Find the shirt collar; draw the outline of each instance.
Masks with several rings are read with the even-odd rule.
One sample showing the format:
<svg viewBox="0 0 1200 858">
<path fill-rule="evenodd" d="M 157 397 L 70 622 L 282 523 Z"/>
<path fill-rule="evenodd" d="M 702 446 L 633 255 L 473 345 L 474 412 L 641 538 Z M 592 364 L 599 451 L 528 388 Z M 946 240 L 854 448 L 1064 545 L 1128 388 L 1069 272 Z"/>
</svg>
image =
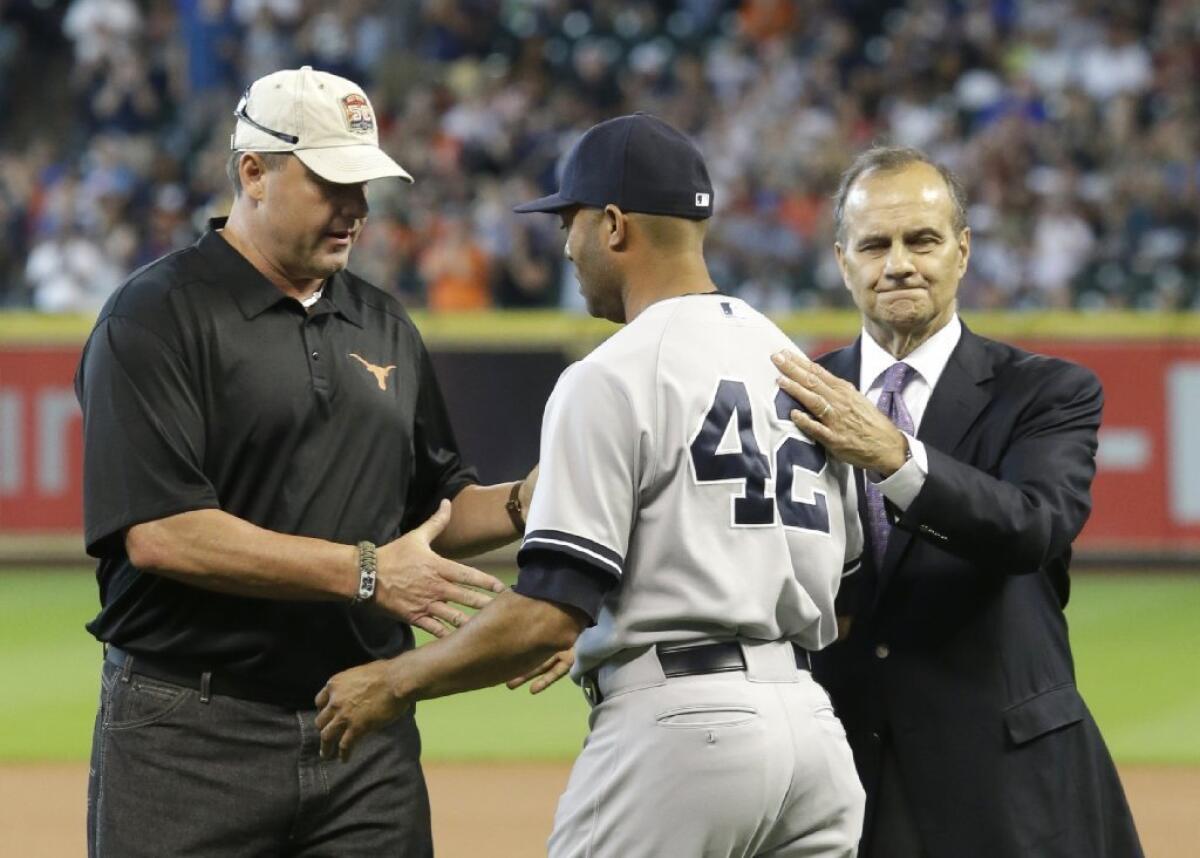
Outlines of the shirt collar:
<svg viewBox="0 0 1200 858">
<path fill-rule="evenodd" d="M 935 387 L 961 337 L 962 325 L 956 312 L 949 322 L 911 353 L 903 359 L 931 388 Z M 861 360 L 859 389 L 864 393 L 876 385 L 883 373 L 895 362 L 895 358 L 878 344 L 864 327 L 861 336 Z"/>
<path fill-rule="evenodd" d="M 230 290 L 245 318 L 252 319 L 284 300 L 291 300 L 264 276 L 218 232 L 228 222 L 226 217 L 208 219 L 208 230 L 196 241 L 196 246 L 206 261 L 216 280 Z M 362 324 L 358 303 L 352 297 L 345 272 L 337 272 L 324 284 L 322 298 L 315 306 L 314 313 L 319 312 L 325 302 L 329 303 L 331 310 L 361 328 Z"/>
<path fill-rule="evenodd" d="M 340 271 L 329 278 L 324 287 L 322 300 L 317 304 L 318 308 L 322 303 L 328 302 L 334 312 L 359 328 L 363 327 L 360 302 L 356 300 L 350 285 L 350 279 L 345 271 Z"/>
</svg>

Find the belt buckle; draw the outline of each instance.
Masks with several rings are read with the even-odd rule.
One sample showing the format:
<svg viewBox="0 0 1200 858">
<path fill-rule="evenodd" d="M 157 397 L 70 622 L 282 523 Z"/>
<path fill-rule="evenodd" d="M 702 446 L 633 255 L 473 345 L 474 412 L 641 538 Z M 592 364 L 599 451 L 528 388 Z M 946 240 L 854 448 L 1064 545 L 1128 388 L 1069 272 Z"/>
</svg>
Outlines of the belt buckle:
<svg viewBox="0 0 1200 858">
<path fill-rule="evenodd" d="M 596 678 L 593 674 L 590 673 L 583 676 L 580 683 L 585 698 L 591 706 L 596 706 L 601 702 L 602 696 Z"/>
</svg>

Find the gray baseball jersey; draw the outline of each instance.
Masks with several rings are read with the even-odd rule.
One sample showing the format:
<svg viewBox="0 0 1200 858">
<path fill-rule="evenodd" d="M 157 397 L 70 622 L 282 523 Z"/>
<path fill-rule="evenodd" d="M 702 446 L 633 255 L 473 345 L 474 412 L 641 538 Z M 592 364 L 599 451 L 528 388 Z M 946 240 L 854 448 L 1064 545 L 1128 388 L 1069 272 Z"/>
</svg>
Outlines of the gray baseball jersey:
<svg viewBox="0 0 1200 858">
<path fill-rule="evenodd" d="M 836 638 L 834 599 L 842 576 L 855 571 L 863 543 L 851 468 L 830 458 L 796 429 L 787 415 L 796 404 L 776 387 L 771 353 L 795 346 L 770 320 L 738 299 L 716 293 L 680 297 L 655 303 L 580 362 L 563 373 L 547 405 L 541 437 L 541 470 L 523 548 L 547 548 L 567 553 L 620 580 L 605 598 L 595 624 L 578 638 L 575 676 L 591 670 L 619 651 L 661 642 L 739 638 L 763 641 L 787 640 L 814 651 Z"/>
</svg>

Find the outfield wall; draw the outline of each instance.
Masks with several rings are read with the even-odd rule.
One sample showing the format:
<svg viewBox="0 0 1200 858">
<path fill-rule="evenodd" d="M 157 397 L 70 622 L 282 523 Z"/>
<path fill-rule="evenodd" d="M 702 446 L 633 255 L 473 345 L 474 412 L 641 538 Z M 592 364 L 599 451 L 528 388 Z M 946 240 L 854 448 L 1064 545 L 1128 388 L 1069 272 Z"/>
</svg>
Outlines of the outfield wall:
<svg viewBox="0 0 1200 858">
<path fill-rule="evenodd" d="M 968 314 L 965 321 L 977 331 L 1084 364 L 1099 374 L 1106 391 L 1105 419 L 1101 434 L 1093 515 L 1077 545 L 1083 553 L 1164 559 L 1200 556 L 1200 447 L 1192 442 L 1200 422 L 1200 320 L 1187 315 Z M 417 318 L 429 344 L 462 448 L 485 482 L 520 477 L 536 459 L 540 418 L 545 399 L 562 369 L 614 330 L 608 323 L 554 313 L 491 313 Z M 81 460 L 79 411 L 71 388 L 74 370 L 90 319 L 0 313 L 0 540 L 76 534 L 80 527 Z M 848 313 L 824 313 L 780 318 L 781 324 L 802 348 L 814 355 L 847 342 L 857 333 L 857 319 Z"/>
</svg>

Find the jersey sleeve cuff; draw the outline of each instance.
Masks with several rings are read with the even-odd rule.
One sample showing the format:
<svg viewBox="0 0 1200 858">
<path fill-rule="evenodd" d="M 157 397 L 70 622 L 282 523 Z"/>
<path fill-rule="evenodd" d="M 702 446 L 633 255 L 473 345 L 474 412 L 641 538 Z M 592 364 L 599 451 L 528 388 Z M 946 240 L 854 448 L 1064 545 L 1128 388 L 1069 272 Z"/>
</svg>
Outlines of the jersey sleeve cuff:
<svg viewBox="0 0 1200 858">
<path fill-rule="evenodd" d="M 567 553 L 548 550 L 531 550 L 522 548 L 519 575 L 513 591 L 524 596 L 571 606 L 585 613 L 589 619 L 589 625 L 594 625 L 605 595 L 615 587 L 618 579 L 606 571 Z"/>
<path fill-rule="evenodd" d="M 523 567 L 522 557 L 528 552 L 546 550 L 565 554 L 619 578 L 623 573 L 624 559 L 621 555 L 601 544 L 568 532 L 546 529 L 527 532 L 518 555 L 518 563 Z"/>
</svg>

